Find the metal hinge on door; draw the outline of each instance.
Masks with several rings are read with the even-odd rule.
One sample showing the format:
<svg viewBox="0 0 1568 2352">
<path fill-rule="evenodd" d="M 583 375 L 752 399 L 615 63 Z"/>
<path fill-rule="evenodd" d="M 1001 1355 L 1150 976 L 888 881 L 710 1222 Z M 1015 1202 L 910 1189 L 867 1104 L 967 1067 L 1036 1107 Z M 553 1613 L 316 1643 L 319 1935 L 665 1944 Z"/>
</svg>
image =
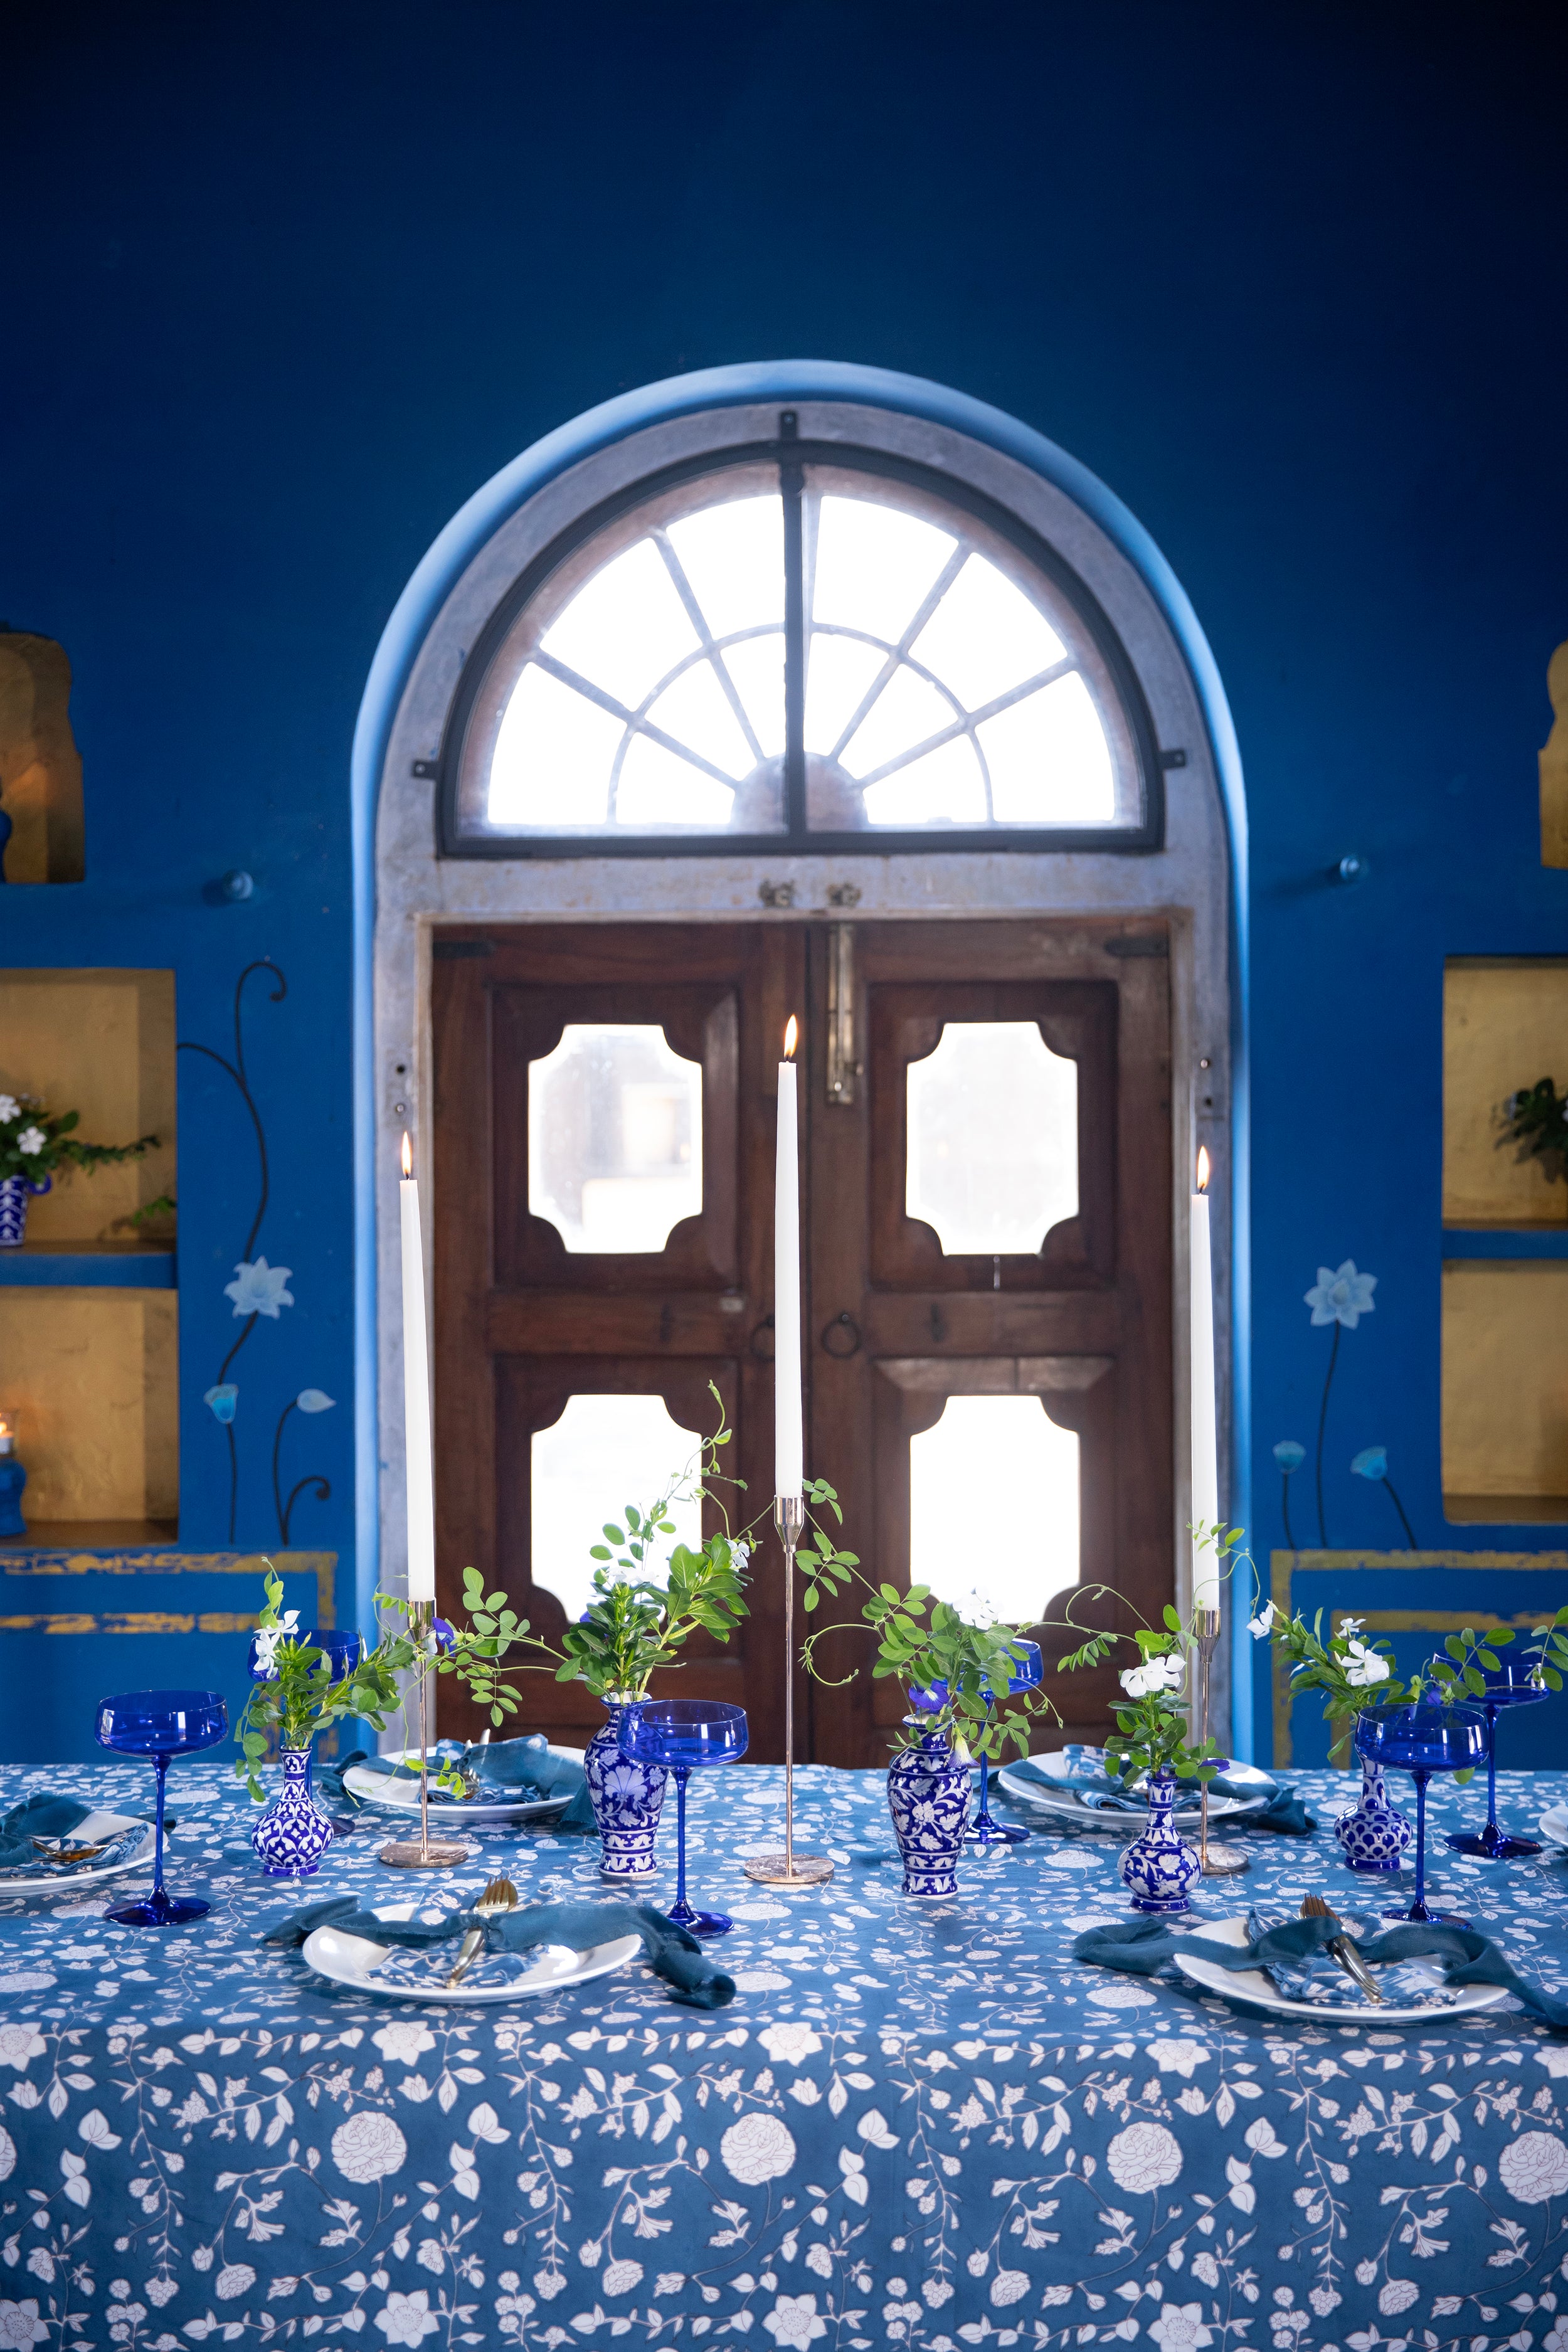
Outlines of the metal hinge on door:
<svg viewBox="0 0 1568 2352">
<path fill-rule="evenodd" d="M 827 1016 L 826 1099 L 831 1105 L 852 1106 L 857 1099 L 857 1081 L 863 1069 L 855 1054 L 854 925 L 840 923 L 829 926 L 827 964 Z"/>
</svg>

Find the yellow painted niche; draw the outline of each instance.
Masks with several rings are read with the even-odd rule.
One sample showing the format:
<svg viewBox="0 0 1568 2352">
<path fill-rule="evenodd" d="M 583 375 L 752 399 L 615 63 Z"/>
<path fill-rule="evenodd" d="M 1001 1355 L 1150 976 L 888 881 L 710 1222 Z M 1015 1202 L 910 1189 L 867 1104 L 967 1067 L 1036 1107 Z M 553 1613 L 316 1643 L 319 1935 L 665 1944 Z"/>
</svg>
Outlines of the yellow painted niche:
<svg viewBox="0 0 1568 2352">
<path fill-rule="evenodd" d="M 1451 1261 L 1443 1268 L 1441 1328 L 1442 1468 L 1445 1515 L 1451 1523 L 1568 1521 L 1568 1263 L 1554 1261 Z"/>
<path fill-rule="evenodd" d="M 85 845 L 81 763 L 68 712 L 72 673 L 64 649 L 53 640 L 28 633 L 0 630 L 0 806 L 13 821 L 13 830 L 4 854 L 4 879 L 8 884 L 79 882 L 85 877 Z"/>
<path fill-rule="evenodd" d="M 1547 676 L 1548 695 L 1555 716 L 1547 740 L 1539 755 L 1542 848 L 1542 864 L 1555 867 L 1568 866 L 1568 641 L 1555 648 L 1549 663 Z"/>
<path fill-rule="evenodd" d="M 132 1229 L 122 1222 L 133 1209 L 176 1191 L 174 985 L 172 971 L 0 969 L 0 1092 L 38 1094 L 53 1110 L 79 1110 L 79 1133 L 85 1140 L 118 1144 L 156 1132 L 161 1146 L 142 1160 L 88 1171 L 57 1171 L 51 1191 L 28 1203 L 28 1242 L 152 1238 L 173 1232 L 172 1220 Z"/>
<path fill-rule="evenodd" d="M 173 1522 L 178 1516 L 178 1357 L 177 1294 L 169 1290 L 0 1287 L 0 1383 L 18 1412 L 18 1454 L 29 1473 L 22 1508 L 27 1522 Z"/>
<path fill-rule="evenodd" d="M 1444 1098 L 1443 1219 L 1448 1226 L 1540 1228 L 1568 1223 L 1568 1183 L 1549 1181 L 1537 1160 L 1518 1160 L 1516 1145 L 1498 1145 L 1500 1108 L 1509 1095 L 1550 1075 L 1561 1089 L 1568 1086 L 1568 958 L 1453 959 L 1446 965 L 1444 985 Z"/>
</svg>

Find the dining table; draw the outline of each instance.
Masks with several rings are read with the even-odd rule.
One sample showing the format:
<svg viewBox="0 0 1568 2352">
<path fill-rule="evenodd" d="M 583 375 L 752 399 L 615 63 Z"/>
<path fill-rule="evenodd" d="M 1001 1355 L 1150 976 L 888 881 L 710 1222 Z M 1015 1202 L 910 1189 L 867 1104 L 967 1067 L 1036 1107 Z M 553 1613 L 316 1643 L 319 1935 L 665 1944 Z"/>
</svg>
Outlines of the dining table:
<svg viewBox="0 0 1568 2352">
<path fill-rule="evenodd" d="M 639 1957 L 598 1979 L 489 2007 L 396 1998 L 328 1980 L 268 1934 L 323 1898 L 451 1911 L 504 1874 L 524 1901 L 671 1899 L 674 1823 L 665 1825 L 652 1888 L 607 1886 L 594 1838 L 478 1826 L 465 1864 L 420 1875 L 379 1862 L 387 1819 L 365 1808 L 305 1883 L 264 1877 L 248 1844 L 256 1809 L 222 1760 L 172 1768 L 168 1881 L 211 1902 L 205 1918 L 158 1931 L 112 1925 L 105 1890 L 57 1880 L 0 1904 L 0 2350 L 343 2340 L 407 2347 L 631 2346 L 651 2352 L 742 2340 L 767 2352 L 1152 2344 L 1162 2352 L 1486 2352 L 1505 2346 L 1568 2352 L 1568 2038 L 1516 2001 L 1405 2028 L 1262 2016 L 1180 1979 L 1132 1977 L 1073 1957 L 1086 1929 L 1130 1918 L 1117 1838 L 1050 1830 L 964 1857 L 952 1899 L 904 1897 L 881 1772 L 796 1768 L 795 1837 L 834 1859 L 828 1884 L 786 1894 L 746 1879 L 743 1861 L 779 1843 L 783 1770 L 742 1763 L 697 1778 L 689 1795 L 688 1873 L 695 1894 L 735 1922 L 714 1953 L 734 1985 L 724 2007 L 685 2007 Z M 1479 1819 L 1480 1788 L 1432 1785 L 1429 1876 L 1549 1996 L 1568 1990 L 1568 1854 L 1490 1863 L 1447 1854 L 1442 1832 Z M 1290 1774 L 1318 1826 L 1310 1837 L 1235 1831 L 1250 1868 L 1198 1886 L 1192 1918 L 1296 1914 L 1310 1892 L 1358 1915 L 1409 1895 L 1410 1873 L 1368 1881 L 1341 1865 L 1331 1822 L 1354 1797 L 1346 1774 Z M 148 1794 L 136 1769 L 113 1760 L 0 1772 L 0 1805 L 45 1790 L 138 1811 Z M 1502 1818 L 1530 1826 L 1563 1792 L 1559 1774 L 1500 1774 Z"/>
</svg>

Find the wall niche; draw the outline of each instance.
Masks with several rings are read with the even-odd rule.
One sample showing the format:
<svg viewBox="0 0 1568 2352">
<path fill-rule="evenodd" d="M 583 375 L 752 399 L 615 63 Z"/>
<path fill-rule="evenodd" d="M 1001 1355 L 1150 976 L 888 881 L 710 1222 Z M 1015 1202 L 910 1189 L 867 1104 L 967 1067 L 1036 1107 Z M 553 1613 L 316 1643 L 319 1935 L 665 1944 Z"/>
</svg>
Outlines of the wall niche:
<svg viewBox="0 0 1568 2352">
<path fill-rule="evenodd" d="M 68 714 L 71 670 L 64 647 L 49 638 L 0 626 L 0 874 L 6 884 L 79 883 L 85 876 L 85 835 L 81 764 Z"/>
</svg>

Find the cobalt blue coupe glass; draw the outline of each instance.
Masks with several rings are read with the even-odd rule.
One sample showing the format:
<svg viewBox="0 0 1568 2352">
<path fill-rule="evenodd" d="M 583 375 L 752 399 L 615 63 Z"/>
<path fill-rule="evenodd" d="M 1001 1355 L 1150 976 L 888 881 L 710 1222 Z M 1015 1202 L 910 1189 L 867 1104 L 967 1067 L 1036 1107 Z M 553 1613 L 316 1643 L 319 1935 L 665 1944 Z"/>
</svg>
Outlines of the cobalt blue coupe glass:
<svg viewBox="0 0 1568 2352">
<path fill-rule="evenodd" d="M 165 1780 L 168 1764 L 174 1757 L 198 1752 L 224 1739 L 228 1728 L 227 1708 L 221 1693 L 197 1690 L 141 1690 L 102 1699 L 96 1709 L 95 1732 L 100 1745 L 119 1754 L 149 1758 L 153 1763 L 156 1779 L 154 1884 L 151 1898 L 110 1907 L 104 1916 L 126 1927 L 160 1927 L 183 1923 L 207 1914 L 210 1906 L 197 1897 L 171 1898 L 164 1890 L 163 1874 Z"/>
<path fill-rule="evenodd" d="M 1447 1706 L 1426 1695 L 1418 1705 L 1386 1703 L 1364 1708 L 1356 1720 L 1355 1747 L 1376 1766 L 1409 1771 L 1416 1785 L 1417 1810 L 1415 1899 L 1408 1910 L 1389 1909 L 1384 1916 L 1415 1922 L 1466 1927 L 1471 1923 L 1458 1915 L 1429 1910 L 1425 1899 L 1425 1811 L 1426 1784 L 1435 1772 L 1472 1769 L 1484 1760 L 1488 1730 L 1479 1711 L 1468 1706 Z"/>
<path fill-rule="evenodd" d="M 637 1763 L 665 1767 L 676 1781 L 678 1814 L 678 1884 L 676 1902 L 667 1916 L 696 1937 L 715 1937 L 728 1932 L 733 1924 L 728 1915 L 695 1910 L 686 1897 L 686 1790 L 692 1768 L 736 1761 L 744 1754 L 748 1741 L 747 1717 L 742 1707 L 719 1702 L 679 1699 L 641 1701 L 626 1707 L 618 1728 L 621 1751 Z"/>
<path fill-rule="evenodd" d="M 1455 1851 L 1489 1859 L 1509 1859 L 1532 1856 L 1543 1851 L 1539 1842 L 1501 1832 L 1496 1819 L 1496 1729 L 1499 1712 L 1503 1708 L 1545 1701 L 1548 1692 L 1538 1665 L 1519 1659 L 1506 1661 L 1496 1671 L 1483 1671 L 1486 1690 L 1473 1701 L 1484 1715 L 1487 1737 L 1488 1818 L 1481 1832 L 1449 1832 L 1445 1843 Z"/>
</svg>

